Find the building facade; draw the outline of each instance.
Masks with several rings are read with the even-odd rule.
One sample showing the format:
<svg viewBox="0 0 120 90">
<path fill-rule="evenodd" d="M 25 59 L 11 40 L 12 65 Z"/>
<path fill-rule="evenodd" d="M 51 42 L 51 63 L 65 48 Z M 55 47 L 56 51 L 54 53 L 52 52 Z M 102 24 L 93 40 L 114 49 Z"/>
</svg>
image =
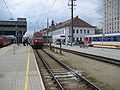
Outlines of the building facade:
<svg viewBox="0 0 120 90">
<path fill-rule="evenodd" d="M 52 38 L 52 42 L 54 43 L 57 39 L 61 39 L 63 43 L 67 45 L 67 44 L 71 42 L 71 34 L 72 36 L 71 29 L 71 19 L 70 19 L 66 21 L 55 25 L 54 26 L 53 30 L 49 30 L 48 35 L 48 36 Z M 91 34 L 95 34 L 95 28 L 96 27 L 92 26 L 79 18 L 77 17 L 79 16 L 76 17 L 73 19 L 74 23 L 73 38 L 74 42 L 77 41 L 84 41 L 84 36 Z M 45 33 L 44 31 L 44 36 L 47 36 L 47 29 Z"/>
<path fill-rule="evenodd" d="M 103 33 L 107 33 L 120 32 L 120 0 L 105 0 L 103 1 L 104 5 L 104 14 L 103 29 Z"/>
</svg>

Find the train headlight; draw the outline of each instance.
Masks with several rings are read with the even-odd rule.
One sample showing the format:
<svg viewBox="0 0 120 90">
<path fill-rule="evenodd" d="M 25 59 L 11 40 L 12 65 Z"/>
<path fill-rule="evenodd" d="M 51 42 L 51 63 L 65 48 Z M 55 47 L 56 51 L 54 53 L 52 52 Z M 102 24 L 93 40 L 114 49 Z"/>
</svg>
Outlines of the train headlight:
<svg viewBox="0 0 120 90">
<path fill-rule="evenodd" d="M 34 41 L 37 42 L 37 40 Z"/>
</svg>

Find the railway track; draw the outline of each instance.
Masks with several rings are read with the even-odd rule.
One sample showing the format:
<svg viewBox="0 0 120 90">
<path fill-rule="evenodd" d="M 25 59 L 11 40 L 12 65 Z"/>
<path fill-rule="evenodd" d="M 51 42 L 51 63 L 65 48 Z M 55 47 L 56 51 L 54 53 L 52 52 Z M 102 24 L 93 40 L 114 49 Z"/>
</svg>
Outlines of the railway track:
<svg viewBox="0 0 120 90">
<path fill-rule="evenodd" d="M 58 60 L 56 59 L 52 56 L 43 50 L 34 50 L 34 52 L 35 52 L 38 65 L 43 78 L 43 82 L 44 82 L 46 90 L 101 90 L 101 89 L 97 87 L 97 86 L 90 82 L 80 75 L 72 70 L 72 69 L 67 66 Z"/>
<path fill-rule="evenodd" d="M 88 58 L 94 59 L 100 61 L 112 64 L 117 66 L 120 67 L 120 60 L 118 60 L 110 58 L 99 56 L 91 54 L 80 52 L 66 49 L 61 48 L 63 49 L 60 50 L 70 53 L 81 56 Z M 54 47 L 54 48 L 59 49 L 58 47 Z"/>
</svg>

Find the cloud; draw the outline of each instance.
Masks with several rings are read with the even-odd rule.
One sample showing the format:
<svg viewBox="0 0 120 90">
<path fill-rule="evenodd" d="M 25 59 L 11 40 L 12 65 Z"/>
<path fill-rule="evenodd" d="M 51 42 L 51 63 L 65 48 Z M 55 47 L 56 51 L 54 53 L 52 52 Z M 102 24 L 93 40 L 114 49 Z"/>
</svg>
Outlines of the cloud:
<svg viewBox="0 0 120 90">
<path fill-rule="evenodd" d="M 70 0 L 57 0 L 52 8 L 53 9 L 50 9 L 53 4 L 54 0 L 6 0 L 8 6 L 11 12 L 14 17 L 14 18 L 21 17 L 26 17 L 28 22 L 28 29 L 29 31 L 37 28 L 37 30 L 41 29 L 46 27 L 46 19 L 47 17 L 51 19 L 50 20 L 54 19 L 56 23 L 62 22 L 71 18 L 71 11 L 69 6 L 68 5 L 68 1 Z M 102 8 L 102 0 L 77 0 L 76 2 L 77 6 L 74 7 L 74 16 L 78 16 L 77 15 L 83 20 L 84 20 L 89 23 L 95 26 L 101 27 L 100 26 L 99 24 L 98 26 L 98 22 L 102 19 L 99 19 L 99 17 L 102 18 L 102 9 L 99 11 L 96 10 Z M 4 19 L 3 20 L 11 18 L 3 2 L 1 3 L 0 4 L 0 11 L 3 13 L 0 13 L 0 19 Z M 39 25 L 36 24 L 37 21 Z M 51 12 L 48 12 L 49 11 Z"/>
</svg>

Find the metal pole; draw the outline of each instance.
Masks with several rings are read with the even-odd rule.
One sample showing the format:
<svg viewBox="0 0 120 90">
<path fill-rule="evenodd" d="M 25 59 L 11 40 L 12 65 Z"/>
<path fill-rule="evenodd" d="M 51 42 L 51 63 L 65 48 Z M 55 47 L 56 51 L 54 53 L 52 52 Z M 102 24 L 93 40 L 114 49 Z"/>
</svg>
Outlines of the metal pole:
<svg viewBox="0 0 120 90">
<path fill-rule="evenodd" d="M 103 50 L 103 21 L 102 23 L 102 52 Z"/>
<path fill-rule="evenodd" d="M 47 44 L 48 42 L 48 32 L 49 22 L 49 18 L 47 18 Z"/>
<path fill-rule="evenodd" d="M 72 6 L 71 9 L 71 17 L 72 23 L 71 30 L 72 36 L 71 34 L 71 39 L 72 43 L 71 41 L 71 47 L 73 44 L 73 0 L 70 2 L 72 2 L 71 5 Z"/>
<path fill-rule="evenodd" d="M 102 52 L 103 50 L 103 34 L 104 36 L 103 31 L 103 22 L 98 22 L 102 24 Z"/>
</svg>

